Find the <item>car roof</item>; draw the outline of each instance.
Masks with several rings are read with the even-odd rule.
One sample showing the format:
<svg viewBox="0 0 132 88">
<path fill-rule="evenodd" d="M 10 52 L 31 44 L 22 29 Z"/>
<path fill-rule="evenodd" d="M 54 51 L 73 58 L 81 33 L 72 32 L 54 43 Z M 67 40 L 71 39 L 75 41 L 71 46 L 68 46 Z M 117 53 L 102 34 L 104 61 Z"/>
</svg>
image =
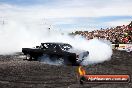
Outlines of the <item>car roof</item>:
<svg viewBox="0 0 132 88">
<path fill-rule="evenodd" d="M 40 43 L 43 44 L 53 44 L 62 45 L 66 44 L 71 45 L 67 43 L 53 42 L 47 42 L 45 43 Z"/>
</svg>

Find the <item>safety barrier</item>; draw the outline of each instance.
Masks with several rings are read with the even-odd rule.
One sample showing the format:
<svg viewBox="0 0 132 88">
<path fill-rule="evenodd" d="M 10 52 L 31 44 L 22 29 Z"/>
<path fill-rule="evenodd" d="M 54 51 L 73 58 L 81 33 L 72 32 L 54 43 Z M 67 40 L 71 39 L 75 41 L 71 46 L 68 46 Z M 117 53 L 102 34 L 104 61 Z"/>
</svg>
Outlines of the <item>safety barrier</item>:
<svg viewBox="0 0 132 88">
<path fill-rule="evenodd" d="M 112 44 L 112 49 L 124 50 L 128 51 L 132 51 L 132 44 Z"/>
</svg>

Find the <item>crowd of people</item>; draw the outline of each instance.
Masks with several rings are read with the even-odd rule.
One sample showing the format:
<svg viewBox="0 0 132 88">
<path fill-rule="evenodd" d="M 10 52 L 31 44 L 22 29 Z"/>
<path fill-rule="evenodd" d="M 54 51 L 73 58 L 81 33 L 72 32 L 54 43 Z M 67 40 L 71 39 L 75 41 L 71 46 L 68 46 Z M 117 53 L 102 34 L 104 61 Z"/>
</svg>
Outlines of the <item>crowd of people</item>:
<svg viewBox="0 0 132 88">
<path fill-rule="evenodd" d="M 86 31 L 77 31 L 74 33 L 72 33 L 76 35 L 77 34 L 84 36 L 86 39 L 89 39 L 87 40 L 95 38 L 101 39 L 105 39 L 109 40 L 114 44 L 120 44 L 118 43 L 123 44 L 132 44 L 132 21 L 130 24 L 125 26 L 126 25 L 114 27 L 105 29 L 100 28 L 102 29 L 98 30 L 95 30 L 90 32 Z"/>
</svg>

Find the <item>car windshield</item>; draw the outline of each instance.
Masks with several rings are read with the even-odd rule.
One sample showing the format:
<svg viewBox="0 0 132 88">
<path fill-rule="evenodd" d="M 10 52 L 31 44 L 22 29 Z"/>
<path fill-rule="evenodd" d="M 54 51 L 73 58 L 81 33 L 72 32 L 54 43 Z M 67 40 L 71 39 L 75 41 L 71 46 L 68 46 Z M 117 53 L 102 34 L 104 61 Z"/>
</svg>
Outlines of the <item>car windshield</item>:
<svg viewBox="0 0 132 88">
<path fill-rule="evenodd" d="M 62 44 L 64 45 L 59 45 L 62 51 L 66 51 L 72 48 L 72 46 L 68 44 Z"/>
</svg>

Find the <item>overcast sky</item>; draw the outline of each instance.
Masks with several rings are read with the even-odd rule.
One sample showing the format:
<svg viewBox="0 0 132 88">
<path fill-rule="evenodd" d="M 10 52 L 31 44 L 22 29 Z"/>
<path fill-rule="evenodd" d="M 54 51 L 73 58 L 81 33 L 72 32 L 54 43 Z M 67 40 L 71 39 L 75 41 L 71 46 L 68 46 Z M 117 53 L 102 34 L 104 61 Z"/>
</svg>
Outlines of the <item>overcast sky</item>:
<svg viewBox="0 0 132 88">
<path fill-rule="evenodd" d="M 43 22 L 46 24 L 51 25 L 57 29 L 68 30 L 72 31 L 73 29 L 86 30 L 97 29 L 115 26 L 126 24 L 130 23 L 130 22 L 132 19 L 132 0 L 0 0 L 0 20 L 6 20 L 10 19 L 11 20 L 15 20 L 25 22 L 25 21 L 29 23 L 36 22 Z"/>
</svg>

